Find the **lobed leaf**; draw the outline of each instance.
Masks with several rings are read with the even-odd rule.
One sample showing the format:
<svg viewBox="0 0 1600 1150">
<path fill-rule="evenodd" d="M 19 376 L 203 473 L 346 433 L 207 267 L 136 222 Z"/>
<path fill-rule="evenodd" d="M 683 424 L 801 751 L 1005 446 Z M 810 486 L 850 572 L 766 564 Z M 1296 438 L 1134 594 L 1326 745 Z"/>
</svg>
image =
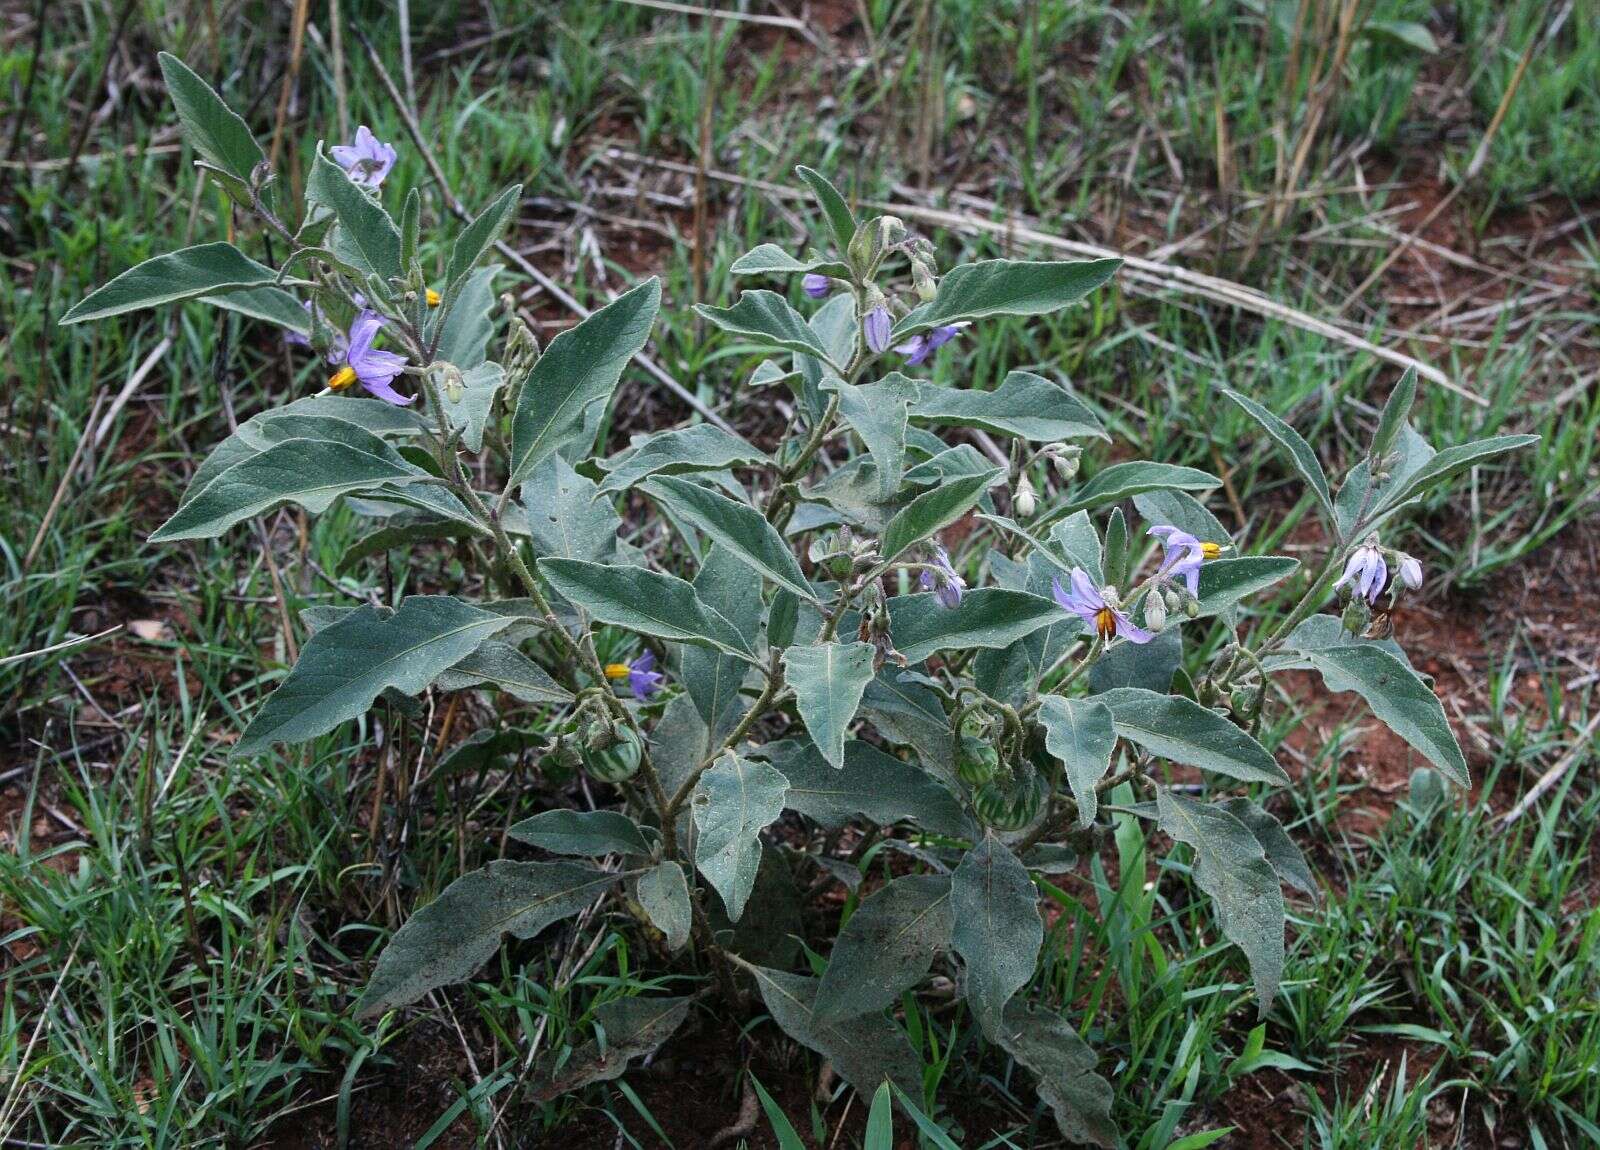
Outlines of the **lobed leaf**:
<svg viewBox="0 0 1600 1150">
<path fill-rule="evenodd" d="M 875 676 L 875 649 L 867 642 L 848 643 L 828 642 L 809 647 L 791 646 L 781 655 L 786 682 L 794 692 L 797 710 L 813 742 L 830 764 L 837 769 L 843 769 L 846 737 L 867 686 Z"/>
<path fill-rule="evenodd" d="M 836 371 L 841 370 L 820 337 L 782 296 L 767 290 L 746 290 L 732 307 L 723 308 L 700 304 L 695 306 L 695 311 L 723 330 L 752 340 L 764 347 L 777 348 L 812 357 Z"/>
<path fill-rule="evenodd" d="M 1294 428 L 1257 402 L 1230 389 L 1223 388 L 1222 393 L 1260 426 L 1287 454 L 1295 470 L 1312 490 L 1326 519 L 1330 524 L 1335 522 L 1336 516 L 1327 478 L 1318 458 L 1310 446 Z"/>
<path fill-rule="evenodd" d="M 788 785 L 785 777 L 770 764 L 742 757 L 730 750 L 725 752 L 699 779 L 690 803 L 697 834 L 695 842 L 695 865 L 721 896 L 731 921 L 737 922 L 754 887 L 761 858 L 760 831 L 781 815 Z"/>
<path fill-rule="evenodd" d="M 1093 823 L 1098 807 L 1097 783 L 1109 773 L 1117 735 L 1112 711 L 1100 699 L 1078 699 L 1049 694 L 1041 701 L 1038 714 L 1045 731 L 1047 752 L 1062 763 L 1064 776 L 1078 807 L 1077 825 L 1085 829 Z"/>
<path fill-rule="evenodd" d="M 641 876 L 637 885 L 637 898 L 653 925 L 663 933 L 669 950 L 676 952 L 686 945 L 690 937 L 692 924 L 692 906 L 683 867 L 677 862 L 669 860 L 660 863 Z"/>
<path fill-rule="evenodd" d="M 1005 1005 L 1032 978 L 1045 931 L 1037 904 L 1038 894 L 1024 864 L 990 831 L 962 858 L 951 879 L 953 918 L 951 945 L 964 964 L 964 994 L 984 1033 L 992 1038 L 1002 1032 Z"/>
<path fill-rule="evenodd" d="M 780 587 L 815 603 L 816 596 L 790 548 L 763 515 L 750 505 L 730 498 L 690 480 L 667 476 L 656 476 L 645 483 L 645 491 L 681 518 Z"/>
<path fill-rule="evenodd" d="M 912 875 L 894 879 L 862 901 L 839 933 L 812 1003 L 813 1019 L 823 1024 L 882 1010 L 927 975 L 936 956 L 950 946 L 953 918 L 950 877 L 946 875 Z"/>
</svg>

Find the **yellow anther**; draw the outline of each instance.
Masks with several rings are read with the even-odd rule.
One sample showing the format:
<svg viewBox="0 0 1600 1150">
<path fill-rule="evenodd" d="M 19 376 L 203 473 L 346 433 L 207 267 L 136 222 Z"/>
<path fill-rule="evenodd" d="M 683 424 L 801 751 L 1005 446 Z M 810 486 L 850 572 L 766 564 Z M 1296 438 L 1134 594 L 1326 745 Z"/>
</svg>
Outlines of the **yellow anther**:
<svg viewBox="0 0 1600 1150">
<path fill-rule="evenodd" d="M 1103 641 L 1109 641 L 1117 634 L 1117 620 L 1114 611 L 1108 607 L 1102 607 L 1095 613 L 1094 620 L 1097 634 Z"/>
<path fill-rule="evenodd" d="M 348 387 L 358 379 L 353 367 L 344 366 L 328 380 L 328 387 L 332 390 L 338 391 Z"/>
<path fill-rule="evenodd" d="M 630 667 L 624 663 L 611 663 L 604 666 L 604 674 L 608 679 L 617 680 L 624 679 L 628 677 L 630 673 Z"/>
<path fill-rule="evenodd" d="M 1222 552 L 1223 545 L 1213 542 L 1207 541 L 1201 543 L 1201 550 L 1204 559 L 1209 560 L 1218 558 Z"/>
<path fill-rule="evenodd" d="M 441 301 L 441 296 L 436 290 L 430 288 L 426 289 L 425 298 L 428 307 L 435 307 L 439 305 Z"/>
</svg>

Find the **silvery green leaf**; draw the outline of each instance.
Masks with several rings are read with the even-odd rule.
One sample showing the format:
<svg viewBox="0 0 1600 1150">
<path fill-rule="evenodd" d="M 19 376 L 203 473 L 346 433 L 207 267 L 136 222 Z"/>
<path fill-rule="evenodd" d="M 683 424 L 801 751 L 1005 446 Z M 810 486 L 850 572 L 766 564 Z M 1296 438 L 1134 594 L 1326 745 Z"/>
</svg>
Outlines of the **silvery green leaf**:
<svg viewBox="0 0 1600 1150">
<path fill-rule="evenodd" d="M 1302 621 L 1284 640 L 1284 649 L 1263 659 L 1263 667 L 1272 672 L 1287 670 L 1311 670 L 1316 669 L 1305 655 L 1307 651 L 1335 646 L 1354 645 L 1367 645 L 1378 646 L 1399 660 L 1410 669 L 1415 670 L 1404 651 L 1392 638 L 1372 640 L 1352 635 L 1344 629 L 1341 619 L 1335 615 L 1315 614 Z"/>
<path fill-rule="evenodd" d="M 1063 512 L 1089 510 L 1114 503 L 1153 490 L 1210 490 L 1220 485 L 1219 480 L 1205 472 L 1192 468 L 1169 464 L 1141 461 L 1130 461 L 1111 465 L 1096 473 L 1094 477 L 1073 491 L 1070 498 L 1063 506 Z"/>
<path fill-rule="evenodd" d="M 1199 580 L 1199 607 L 1201 617 L 1219 614 L 1243 600 L 1291 576 L 1299 568 L 1299 562 L 1292 558 L 1276 556 L 1245 556 L 1233 558 L 1222 558 L 1206 562 L 1201 568 Z"/>
<path fill-rule="evenodd" d="M 530 730 L 484 728 L 474 732 L 440 758 L 435 773 L 438 778 L 449 778 L 459 773 L 482 771 L 498 765 L 531 749 L 543 748 L 547 743 L 543 736 Z"/>
<path fill-rule="evenodd" d="M 456 294 L 455 301 L 441 317 L 435 358 L 451 363 L 465 372 L 486 362 L 489 342 L 494 334 L 494 314 L 499 305 L 493 290 L 493 279 L 502 268 L 498 265 L 489 265 L 474 270 Z"/>
<path fill-rule="evenodd" d="M 848 265 L 837 261 L 817 258 L 803 260 L 795 258 L 777 244 L 763 243 L 738 258 L 729 268 L 730 273 L 736 275 L 771 275 L 790 276 L 814 273 L 845 280 L 849 279 L 851 274 Z"/>
<path fill-rule="evenodd" d="M 558 1061 L 555 1052 L 544 1057 L 532 1083 L 532 1097 L 539 1102 L 545 1102 L 593 1083 L 617 1079 L 623 1075 L 634 1060 L 650 1055 L 678 1030 L 687 1017 L 693 1000 L 689 997 L 655 997 L 635 996 L 611 1000 L 598 1007 L 595 1012 L 598 1028 L 604 1033 L 604 1043 L 593 1039 L 576 1048 L 564 1061 Z"/>
<path fill-rule="evenodd" d="M 329 159 L 319 149 L 306 184 L 307 204 L 332 211 L 337 224 L 328 239 L 328 248 L 336 259 L 357 275 L 382 285 L 405 274 L 401 262 L 402 241 L 398 228 L 380 203 L 352 181 L 346 171 Z"/>
<path fill-rule="evenodd" d="M 223 294 L 201 296 L 200 301 L 212 306 L 271 323 L 285 330 L 304 336 L 310 336 L 312 326 L 310 317 L 293 294 L 277 287 L 231 289 Z"/>
<path fill-rule="evenodd" d="M 813 742 L 832 766 L 843 769 L 846 737 L 866 687 L 874 676 L 875 651 L 871 644 L 863 642 L 844 643 L 828 642 L 812 646 L 793 646 L 784 651 L 782 658 L 786 682 L 794 692 L 797 709 Z"/>
<path fill-rule="evenodd" d="M 1003 469 L 992 468 L 978 474 L 947 478 L 941 485 L 922 492 L 897 512 L 885 528 L 880 543 L 880 551 L 886 562 L 898 558 L 910 547 L 928 538 L 963 516 L 981 499 L 987 490 L 1003 477 Z"/>
<path fill-rule="evenodd" d="M 215 177 L 235 200 L 245 207 L 250 206 L 249 188 L 254 170 L 266 157 L 244 121 L 230 109 L 213 88 L 173 55 L 161 51 L 158 60 L 164 82 L 178 116 L 183 138 L 216 173 Z M 264 202 L 270 207 L 272 202 L 269 188 L 263 191 Z"/>
<path fill-rule="evenodd" d="M 1041 443 L 1088 437 L 1108 438 L 1097 416 L 1068 390 L 1045 378 L 1025 371 L 1008 372 L 999 387 L 991 391 L 960 387 L 921 386 L 910 414 L 913 420 L 938 426 L 975 427 L 1003 436 L 1013 436 Z"/>
<path fill-rule="evenodd" d="M 786 529 L 790 535 L 816 530 L 823 526 L 846 522 L 870 535 L 880 535 L 905 499 L 880 499 L 877 469 L 869 457 L 857 456 L 813 484 Z"/>
<path fill-rule="evenodd" d="M 1172 687 L 1174 675 L 1181 667 L 1183 651 L 1182 628 L 1175 622 L 1169 622 L 1166 629 L 1146 644 L 1118 643 L 1105 650 L 1092 664 L 1089 671 L 1089 693 L 1095 695 L 1120 687 L 1135 687 L 1165 695 Z"/>
<path fill-rule="evenodd" d="M 153 543 L 216 537 L 239 522 L 291 501 L 315 512 L 325 509 L 337 496 L 377 488 L 387 483 L 408 483 L 427 478 L 427 473 L 387 451 L 383 457 L 333 440 L 288 439 L 241 460 L 211 478 L 204 488 L 192 494 L 150 538 Z"/>
<path fill-rule="evenodd" d="M 540 556 L 608 563 L 617 555 L 617 533 L 623 524 L 610 499 L 599 497 L 594 481 L 575 472 L 571 464 L 558 455 L 549 457 L 530 474 L 523 486 L 523 496 L 527 509 L 527 532 L 535 553 Z"/>
<path fill-rule="evenodd" d="M 1407 423 L 1400 428 L 1391 455 L 1392 465 L 1380 491 L 1372 490 L 1370 461 L 1364 458 L 1348 473 L 1335 498 L 1335 508 L 1338 530 L 1342 536 L 1353 537 L 1358 517 L 1367 519 L 1369 528 L 1378 522 L 1371 513 L 1382 499 L 1382 494 L 1402 486 L 1437 454 L 1433 447 Z"/>
<path fill-rule="evenodd" d="M 444 408 L 450 425 L 461 430 L 461 441 L 470 452 L 482 451 L 484 434 L 490 418 L 496 398 L 506 382 L 504 372 L 500 364 L 493 362 L 485 362 L 464 372 L 461 381 L 461 393 L 456 399 L 444 397 Z"/>
<path fill-rule="evenodd" d="M 934 300 L 919 306 L 896 324 L 891 338 L 898 343 L 917 333 L 939 326 L 1000 316 L 1034 316 L 1047 314 L 1077 302 L 1110 279 L 1123 262 L 1118 258 L 1087 261 L 1040 261 L 986 260 L 957 266 L 941 277 Z"/>
<path fill-rule="evenodd" d="M 1383 515 L 1395 510 L 1462 471 L 1539 442 L 1539 435 L 1507 435 L 1477 441 L 1441 450 L 1404 480 L 1396 480 L 1387 485 L 1378 502 L 1376 514 Z"/>
<path fill-rule="evenodd" d="M 660 719 L 649 733 L 651 758 L 669 794 L 676 790 L 706 758 L 712 750 L 710 732 L 689 695 L 685 693 L 675 696 L 668 702 Z M 687 812 L 679 816 L 686 824 Z"/>
<path fill-rule="evenodd" d="M 754 885 L 761 857 L 759 832 L 781 815 L 788 785 L 785 777 L 769 763 L 743 758 L 730 750 L 702 775 L 695 788 L 690 804 L 696 829 L 695 865 L 721 896 L 731 921 L 737 922 Z"/>
<path fill-rule="evenodd" d="M 1230 389 L 1222 388 L 1223 395 L 1251 417 L 1285 451 L 1296 471 L 1312 490 L 1327 521 L 1331 523 L 1335 520 L 1335 512 L 1327 478 L 1313 449 L 1294 428 L 1257 402 Z"/>
<path fill-rule="evenodd" d="M 505 932 L 527 940 L 558 920 L 578 914 L 625 875 L 574 862 L 517 862 L 500 860 L 455 880 L 434 900 L 418 911 L 398 930 L 385 949 L 356 1008 L 358 1017 L 369 1018 L 416 1000 L 432 989 L 468 978 L 495 953 Z"/>
<path fill-rule="evenodd" d="M 813 1022 L 826 1023 L 882 1010 L 927 975 L 936 956 L 950 945 L 952 925 L 951 878 L 946 875 L 911 875 L 895 879 L 864 899 L 839 933 L 812 1004 Z"/>
<path fill-rule="evenodd" d="M 790 967 L 799 960 L 801 953 L 800 939 L 806 934 L 802 919 L 801 896 L 804 889 L 791 867 L 789 853 L 763 841 L 761 848 L 761 859 L 754 886 L 737 923 L 730 921 L 721 897 L 714 890 L 706 892 L 705 905 L 707 923 L 714 939 L 728 951 L 748 961 Z"/>
<path fill-rule="evenodd" d="M 489 639 L 438 677 L 436 684 L 441 690 L 456 690 L 488 686 L 527 703 L 563 704 L 572 701 L 573 695 L 560 685 L 545 671 L 510 643 Z"/>
<path fill-rule="evenodd" d="M 681 655 L 682 682 L 715 739 L 720 742 L 745 710 L 740 690 L 750 669 L 743 659 L 704 647 L 684 646 Z M 714 545 L 703 560 L 692 585 L 703 602 L 730 622 L 754 646 L 758 645 L 762 606 L 760 577 L 726 548 Z"/>
<path fill-rule="evenodd" d="M 1288 783 L 1289 778 L 1270 753 L 1248 733 L 1220 715 L 1188 699 L 1133 687 L 1115 688 L 1093 697 L 1111 710 L 1118 735 L 1163 758 L 1247 782 Z"/>
<path fill-rule="evenodd" d="M 1170 835 L 1191 847 L 1195 854 L 1194 877 L 1199 888 L 1211 897 L 1222 933 L 1243 951 L 1250 965 L 1262 1017 L 1268 1012 L 1280 982 L 1284 955 L 1285 910 L 1278 877 L 1258 840 L 1246 825 L 1221 807 L 1193 800 L 1162 787 L 1156 792 L 1160 827 Z"/>
<path fill-rule="evenodd" d="M 837 380 L 829 380 L 823 386 L 836 392 L 840 400 L 840 413 L 861 439 L 870 454 L 877 471 L 879 497 L 887 500 L 900 488 L 905 469 L 906 439 L 909 408 L 917 393 L 916 384 L 895 371 L 870 385 L 856 386 Z"/>
<path fill-rule="evenodd" d="M 857 228 L 857 223 L 847 202 L 827 178 L 813 169 L 800 164 L 794 171 L 806 182 L 827 220 L 838 250 L 841 254 L 847 250 Z"/>
<path fill-rule="evenodd" d="M 1101 701 L 1049 695 L 1042 700 L 1038 714 L 1046 733 L 1046 748 L 1050 755 L 1062 763 L 1064 776 L 1078 807 L 1078 826 L 1086 828 L 1093 823 L 1098 807 L 1097 785 L 1110 771 L 1116 736 L 1112 712 Z"/>
<path fill-rule="evenodd" d="M 888 741 L 910 747 L 915 751 L 922 767 L 946 781 L 954 780 L 954 749 L 949 719 L 937 695 L 926 687 L 913 682 L 905 682 L 887 665 L 868 686 L 863 697 L 861 712 Z"/>
<path fill-rule="evenodd" d="M 1110 1117 L 1113 1093 L 1110 1083 L 1094 1072 L 1097 1060 L 1093 1051 L 1059 1014 L 1034 1009 L 1021 999 L 1014 999 L 1007 1005 L 998 1042 L 1012 1057 L 1038 1077 L 1038 1094 L 1052 1109 L 1060 1132 L 1071 1142 L 1092 1144 L 1111 1150 L 1120 1144 Z"/>
<path fill-rule="evenodd" d="M 887 754 L 861 740 L 846 744 L 843 769 L 834 769 L 808 740 L 786 740 L 766 746 L 773 763 L 789 783 L 785 805 L 831 830 L 860 815 L 884 826 L 909 819 L 927 831 L 961 837 L 973 832 L 973 823 L 952 792 L 925 770 Z"/>
<path fill-rule="evenodd" d="M 414 414 L 381 401 L 329 396 L 311 396 L 258 415 L 238 426 L 234 433 L 217 445 L 197 469 L 179 503 L 187 504 L 224 471 L 288 439 L 322 439 L 343 443 L 402 467 L 413 466 L 393 451 L 385 436 L 403 440 L 421 431 Z M 337 496 L 328 496 L 304 505 L 316 513 L 326 509 Z M 388 417 L 387 412 L 398 413 L 398 418 Z"/>
<path fill-rule="evenodd" d="M 306 643 L 295 666 L 258 712 L 235 747 L 235 754 L 255 753 L 275 744 L 309 740 L 365 713 L 379 694 L 389 688 L 408 696 L 418 694 L 436 678 L 474 651 L 487 639 L 510 626 L 514 619 L 447 596 L 408 596 L 397 611 L 385 617 L 370 605 L 363 605 L 316 632 Z"/>
<path fill-rule="evenodd" d="M 1043 922 L 1037 906 L 1038 894 L 1026 868 L 990 831 L 966 853 L 950 880 L 953 911 L 952 947 L 964 963 L 964 995 L 985 1034 L 992 1038 L 1003 1030 L 1003 1011 L 1014 994 L 1031 980 L 1043 938 Z"/>
<path fill-rule="evenodd" d="M 506 485 L 513 488 L 528 479 L 542 462 L 582 434 L 588 411 L 609 401 L 629 360 L 646 346 L 660 303 L 660 281 L 652 277 L 556 336 L 544 350 L 521 389 L 512 418 L 511 466 Z"/>
<path fill-rule="evenodd" d="M 1471 787 L 1470 772 L 1438 698 L 1406 664 L 1376 644 L 1352 643 L 1304 650 L 1303 654 L 1319 671 L 1328 690 L 1339 692 L 1355 691 L 1365 699 L 1376 717 L 1423 755 L 1449 779 L 1464 789 Z"/>
<path fill-rule="evenodd" d="M 1086 511 L 1078 511 L 1068 515 L 1050 528 L 1049 538 L 1051 547 L 1063 557 L 1066 568 L 1081 567 L 1098 581 L 1103 581 L 1103 548 L 1100 536 Z"/>
<path fill-rule="evenodd" d="M 858 815 L 883 825 L 907 821 L 935 833 L 967 838 L 975 832 L 975 825 L 948 785 L 920 764 L 906 762 L 857 739 L 846 744 L 844 768 L 834 769 L 808 740 L 784 740 L 767 746 L 772 760 L 790 782 L 786 805 L 828 829 L 835 829 Z"/>
<path fill-rule="evenodd" d="M 555 809 L 540 813 L 511 825 L 506 833 L 517 840 L 558 854 L 596 857 L 614 853 L 623 854 L 649 855 L 651 848 L 638 825 L 621 812 L 601 810 L 583 812 L 566 809 Z"/>
<path fill-rule="evenodd" d="M 644 484 L 646 492 L 673 512 L 676 518 L 691 525 L 780 587 L 806 599 L 816 601 L 816 596 L 790 548 L 762 514 L 750 505 L 723 495 L 688 479 L 657 475 Z"/>
<path fill-rule="evenodd" d="M 1201 540 L 1221 543 L 1229 538 L 1229 533 L 1211 512 L 1197 499 L 1183 491 L 1156 490 L 1141 493 L 1133 497 L 1133 502 L 1142 517 L 1150 524 L 1175 526 Z"/>
<path fill-rule="evenodd" d="M 969 444 L 960 444 L 954 447 L 943 447 L 931 456 L 908 470 L 905 475 L 906 482 L 922 486 L 937 486 L 953 479 L 990 475 L 991 486 L 1004 481 L 1004 468 L 997 469 L 995 463 Z M 908 431 L 908 447 L 912 432 Z"/>
<path fill-rule="evenodd" d="M 443 293 L 448 302 L 482 259 L 500 238 L 519 206 L 522 185 L 516 184 L 507 188 L 459 233 L 453 246 L 445 277 L 446 286 Z"/>
<path fill-rule="evenodd" d="M 1389 453 L 1398 438 L 1402 428 L 1407 425 L 1413 405 L 1417 388 L 1417 375 L 1414 367 L 1408 367 L 1392 390 L 1384 405 L 1369 454 L 1369 458 L 1381 458 Z"/>
<path fill-rule="evenodd" d="M 1062 622 L 1070 616 L 1051 600 L 1037 595 L 997 588 L 981 588 L 965 593 L 956 608 L 944 608 L 932 593 L 892 597 L 888 602 L 893 642 L 910 663 L 918 663 L 941 649 L 1001 648 L 1047 625 Z"/>
<path fill-rule="evenodd" d="M 1276 818 L 1262 807 L 1246 798 L 1236 797 L 1225 801 L 1219 805 L 1248 828 L 1261 846 L 1267 860 L 1282 881 L 1302 891 L 1316 900 L 1320 896 L 1316 880 L 1302 853 Z"/>
<path fill-rule="evenodd" d="M 691 585 L 678 577 L 630 566 L 610 566 L 579 560 L 542 557 L 537 568 L 559 594 L 603 622 L 668 640 L 706 645 L 756 661 L 748 642 L 729 621 L 700 601 Z"/>
<path fill-rule="evenodd" d="M 156 256 L 128 269 L 74 305 L 59 321 L 63 325 L 98 320 L 141 309 L 244 289 L 269 287 L 275 284 L 278 273 L 250 258 L 229 243 L 218 241 Z"/>
<path fill-rule="evenodd" d="M 746 290 L 732 307 L 723 308 L 696 304 L 695 311 L 725 331 L 751 340 L 760 346 L 782 349 L 812 357 L 837 371 L 840 367 L 831 357 L 824 343 L 782 296 L 767 290 Z"/>
<path fill-rule="evenodd" d="M 711 424 L 696 424 L 691 427 L 652 434 L 638 445 L 601 462 L 608 472 L 598 488 L 602 494 L 628 490 L 652 475 L 722 470 L 738 465 L 763 465 L 771 463 L 766 454 L 736 435 Z"/>
<path fill-rule="evenodd" d="M 820 981 L 740 962 L 754 976 L 763 1001 L 774 1022 L 793 1040 L 822 1055 L 864 1099 L 886 1078 L 915 1096 L 921 1096 L 921 1064 L 902 1029 L 884 1014 L 876 1013 L 828 1023 L 814 1017 L 813 1005 Z"/>
<path fill-rule="evenodd" d="M 676 861 L 668 860 L 660 863 L 641 876 L 637 885 L 637 899 L 652 923 L 665 936 L 668 949 L 675 952 L 687 944 L 691 933 L 692 911 L 689 893 L 683 867 Z"/>
</svg>

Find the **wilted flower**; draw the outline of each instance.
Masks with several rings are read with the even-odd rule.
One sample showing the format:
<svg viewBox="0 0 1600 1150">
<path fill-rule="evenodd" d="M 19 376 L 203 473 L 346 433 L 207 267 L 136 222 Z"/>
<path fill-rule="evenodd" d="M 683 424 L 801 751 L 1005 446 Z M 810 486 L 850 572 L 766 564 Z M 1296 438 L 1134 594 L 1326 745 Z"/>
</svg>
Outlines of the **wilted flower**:
<svg viewBox="0 0 1600 1150">
<path fill-rule="evenodd" d="M 802 288 L 806 295 L 813 299 L 821 299 L 827 296 L 831 289 L 831 282 L 830 278 L 819 273 L 806 273 L 802 279 Z"/>
<path fill-rule="evenodd" d="M 341 390 L 358 381 L 368 393 L 399 407 L 411 404 L 415 397 L 403 397 L 393 389 L 392 382 L 402 371 L 406 362 L 405 357 L 391 352 L 374 349 L 372 343 L 383 324 L 383 317 L 369 310 L 360 313 L 352 324 L 344 357 L 345 365 L 327 382 L 330 389 Z"/>
<path fill-rule="evenodd" d="M 655 656 L 653 650 L 647 649 L 629 663 L 611 663 L 604 666 L 604 673 L 609 680 L 626 680 L 636 699 L 643 701 L 660 689 L 664 681 L 664 675 L 654 670 Z"/>
<path fill-rule="evenodd" d="M 866 342 L 870 350 L 878 354 L 883 353 L 889 346 L 892 328 L 892 321 L 888 306 L 879 304 L 868 311 L 863 321 L 863 328 Z"/>
<path fill-rule="evenodd" d="M 1415 590 L 1421 587 L 1423 579 L 1423 571 L 1419 559 L 1401 552 L 1398 556 L 1398 571 L 1397 576 L 1400 583 L 1409 590 Z"/>
<path fill-rule="evenodd" d="M 394 146 L 378 140 L 366 125 L 361 125 L 357 130 L 353 144 L 332 146 L 329 150 L 330 157 L 347 172 L 353 182 L 369 188 L 378 188 L 391 170 L 398 156 Z"/>
<path fill-rule="evenodd" d="M 1183 577 L 1191 596 L 1197 596 L 1200 569 L 1204 561 L 1218 557 L 1223 549 L 1223 545 L 1208 541 L 1203 542 L 1193 535 L 1172 525 L 1152 525 L 1147 532 L 1162 539 L 1166 551 L 1158 574 L 1172 578 Z"/>
<path fill-rule="evenodd" d="M 1356 593 L 1363 597 L 1370 603 L 1376 602 L 1386 583 L 1388 576 L 1386 563 L 1374 537 L 1359 547 L 1351 554 L 1341 578 L 1334 584 L 1335 589 L 1350 583 Z M 1420 583 L 1420 564 L 1417 574 Z"/>
<path fill-rule="evenodd" d="M 955 337 L 966 324 L 959 323 L 936 327 L 924 333 L 920 333 L 905 343 L 896 346 L 894 350 L 907 357 L 908 365 L 921 365 L 931 358 L 935 351 Z"/>
<path fill-rule="evenodd" d="M 953 567 L 946 549 L 941 545 L 934 543 L 932 569 L 923 569 L 919 576 L 919 583 L 924 591 L 933 591 L 940 605 L 950 610 L 958 606 L 966 586 L 965 581 Z"/>
<path fill-rule="evenodd" d="M 1098 637 L 1106 642 L 1119 635 L 1136 644 L 1144 644 L 1155 638 L 1153 634 L 1135 625 L 1122 609 L 1108 604 L 1108 596 L 1096 587 L 1082 568 L 1073 568 L 1070 574 L 1072 588 L 1070 592 L 1063 588 L 1058 578 L 1052 580 L 1053 597 L 1060 606 L 1092 624 Z"/>
</svg>

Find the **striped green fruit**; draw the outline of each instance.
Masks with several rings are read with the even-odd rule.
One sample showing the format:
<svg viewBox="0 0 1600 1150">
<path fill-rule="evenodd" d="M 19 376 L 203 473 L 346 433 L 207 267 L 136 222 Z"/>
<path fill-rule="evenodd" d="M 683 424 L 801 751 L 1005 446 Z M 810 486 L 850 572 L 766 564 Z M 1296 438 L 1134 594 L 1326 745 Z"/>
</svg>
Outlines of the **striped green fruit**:
<svg viewBox="0 0 1600 1150">
<path fill-rule="evenodd" d="M 957 774 L 964 783 L 974 788 L 990 782 L 999 771 L 999 754 L 992 744 L 986 740 L 973 735 L 963 735 L 960 740 L 956 763 Z"/>
<path fill-rule="evenodd" d="M 972 797 L 973 806 L 981 821 L 994 829 L 1005 832 L 1020 830 L 1030 824 L 1037 816 L 1043 803 L 1047 788 L 1044 780 L 1031 771 L 1027 778 L 1009 782 L 997 779 L 984 783 L 975 790 Z"/>
<path fill-rule="evenodd" d="M 637 773 L 641 758 L 639 743 L 631 730 L 619 730 L 619 740 L 613 745 L 603 750 L 584 749 L 583 762 L 586 772 L 597 781 L 614 784 L 625 782 Z"/>
</svg>

